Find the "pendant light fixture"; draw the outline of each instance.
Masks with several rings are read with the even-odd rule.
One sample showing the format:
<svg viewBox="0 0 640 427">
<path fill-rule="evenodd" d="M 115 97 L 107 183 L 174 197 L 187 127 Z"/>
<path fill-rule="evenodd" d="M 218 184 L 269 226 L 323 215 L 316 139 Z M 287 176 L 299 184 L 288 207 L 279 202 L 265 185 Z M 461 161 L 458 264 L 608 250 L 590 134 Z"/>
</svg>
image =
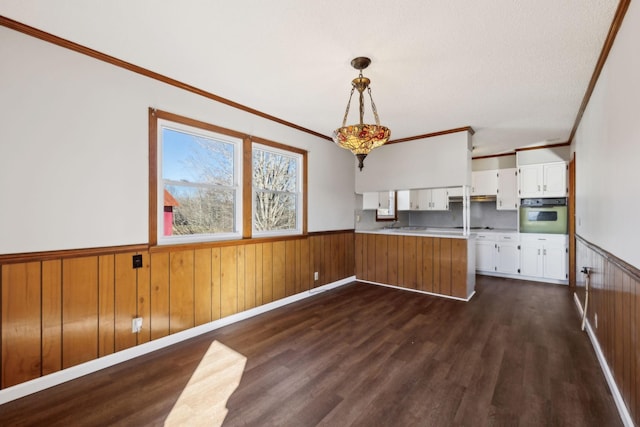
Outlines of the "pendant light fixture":
<svg viewBox="0 0 640 427">
<path fill-rule="evenodd" d="M 390 134 L 390 129 L 384 126 L 381 126 L 376 107 L 371 94 L 370 79 L 363 76 L 362 71 L 370 65 L 371 61 L 368 57 L 357 57 L 351 61 L 351 65 L 359 71 L 359 76 L 352 81 L 352 87 L 341 128 L 336 129 L 333 133 L 333 141 L 340 147 L 350 150 L 358 159 L 359 163 L 358 167 L 361 171 L 363 167 L 363 161 L 370 151 L 384 144 L 389 140 Z M 346 124 L 353 93 L 357 89 L 359 93 L 359 124 L 347 125 Z M 364 92 L 366 89 L 371 101 L 372 110 L 375 120 L 375 124 L 364 124 Z"/>
</svg>

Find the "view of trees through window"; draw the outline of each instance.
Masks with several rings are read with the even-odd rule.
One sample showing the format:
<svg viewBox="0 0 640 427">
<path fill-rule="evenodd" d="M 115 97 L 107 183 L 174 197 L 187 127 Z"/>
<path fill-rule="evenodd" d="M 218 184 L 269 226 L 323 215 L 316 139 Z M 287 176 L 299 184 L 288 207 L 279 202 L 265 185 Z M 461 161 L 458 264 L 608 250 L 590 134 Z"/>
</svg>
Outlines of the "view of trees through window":
<svg viewBox="0 0 640 427">
<path fill-rule="evenodd" d="M 238 147 L 232 143 L 168 128 L 164 128 L 162 137 L 163 141 L 163 155 L 162 174 L 165 192 L 164 215 L 165 222 L 171 221 L 172 227 L 165 226 L 165 235 L 188 235 L 230 233 L 236 231 L 235 216 L 236 192 L 234 164 L 234 155 Z M 166 199 L 176 200 L 172 203 Z"/>
<path fill-rule="evenodd" d="M 169 240 L 176 236 L 237 235 L 241 232 L 242 175 L 241 168 L 242 139 L 207 132 L 185 126 L 173 126 L 168 123 L 161 126 L 161 189 L 164 193 L 164 203 L 159 207 L 162 218 L 163 238 Z M 261 144 L 253 143 L 252 148 L 252 170 L 244 172 L 252 175 L 252 229 L 257 234 L 300 231 L 302 155 L 296 152 Z"/>
<path fill-rule="evenodd" d="M 298 158 L 271 151 L 267 147 L 261 148 L 253 147 L 253 178 L 254 200 L 254 231 L 296 230 L 297 225 L 298 199 L 298 177 L 299 171 Z"/>
</svg>

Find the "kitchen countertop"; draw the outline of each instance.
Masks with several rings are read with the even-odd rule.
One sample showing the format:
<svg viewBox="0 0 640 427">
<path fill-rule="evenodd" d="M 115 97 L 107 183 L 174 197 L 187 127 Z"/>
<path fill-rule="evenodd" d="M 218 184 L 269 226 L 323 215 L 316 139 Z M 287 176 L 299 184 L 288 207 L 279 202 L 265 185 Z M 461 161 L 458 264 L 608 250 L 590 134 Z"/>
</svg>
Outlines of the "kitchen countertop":
<svg viewBox="0 0 640 427">
<path fill-rule="evenodd" d="M 464 235 L 461 228 L 432 227 L 416 226 L 407 226 L 403 227 L 384 228 L 365 230 L 355 230 L 356 233 L 377 234 L 396 235 L 415 236 L 434 237 L 455 238 L 464 239 L 475 238 L 476 235 L 480 233 L 484 234 L 491 233 L 518 233 L 517 229 L 487 228 L 472 228 L 470 231 L 470 235 Z"/>
<path fill-rule="evenodd" d="M 399 227 L 397 228 L 384 228 L 368 230 L 356 230 L 356 233 L 374 234 L 397 235 L 411 236 L 430 237 L 450 238 L 463 239 L 475 238 L 474 234 L 468 235 L 464 235 L 462 229 L 452 228 L 440 228 L 418 227 Z"/>
<path fill-rule="evenodd" d="M 517 229 L 496 228 L 493 228 L 489 229 L 483 228 L 481 229 L 473 229 L 472 228 L 471 233 L 477 233 L 475 234 L 482 233 L 518 233 Z"/>
</svg>

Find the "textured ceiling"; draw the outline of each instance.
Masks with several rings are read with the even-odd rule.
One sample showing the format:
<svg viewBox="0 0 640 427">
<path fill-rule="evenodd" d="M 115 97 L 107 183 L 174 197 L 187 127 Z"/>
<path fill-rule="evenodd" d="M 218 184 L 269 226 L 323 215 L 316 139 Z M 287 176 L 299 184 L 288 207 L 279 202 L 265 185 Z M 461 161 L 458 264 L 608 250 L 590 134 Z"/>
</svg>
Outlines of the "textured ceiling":
<svg viewBox="0 0 640 427">
<path fill-rule="evenodd" d="M 569 136 L 619 2 L 612 0 L 485 0 L 481 1 L 423 0 L 330 0 L 318 1 L 282 0 L 193 0 L 171 1 L 141 0 L 24 0 L 18 1 L 0 0 L 1 15 L 97 50 L 328 136 L 341 123 L 352 79 L 358 74 L 349 64 L 355 56 L 370 56 L 372 64 L 363 74 L 372 80 L 371 88 L 383 124 L 392 129 L 392 140 L 471 125 L 476 131 L 473 140 L 475 156 L 497 154 L 527 146 L 565 142 Z M 348 122 L 357 121 L 355 102 Z"/>
</svg>

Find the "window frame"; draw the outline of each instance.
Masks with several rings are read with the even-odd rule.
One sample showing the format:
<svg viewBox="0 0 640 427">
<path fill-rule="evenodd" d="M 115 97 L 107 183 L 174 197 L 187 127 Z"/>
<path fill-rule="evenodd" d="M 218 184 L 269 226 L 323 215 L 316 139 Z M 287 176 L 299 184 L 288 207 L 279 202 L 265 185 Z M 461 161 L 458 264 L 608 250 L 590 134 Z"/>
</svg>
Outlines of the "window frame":
<svg viewBox="0 0 640 427">
<path fill-rule="evenodd" d="M 304 155 L 296 150 L 290 148 L 292 147 L 282 148 L 279 143 L 277 147 L 273 143 L 269 144 L 252 140 L 251 149 L 251 229 L 252 237 L 267 237 L 297 235 L 303 234 L 303 187 L 303 179 L 305 168 L 304 161 Z M 254 149 L 258 149 L 267 152 L 295 159 L 297 165 L 296 184 L 296 191 L 291 193 L 285 193 L 295 195 L 296 225 L 295 229 L 277 230 L 270 230 L 262 231 L 256 230 L 255 213 L 256 215 L 256 198 L 257 192 L 253 182 L 254 170 L 254 163 L 253 161 Z"/>
<path fill-rule="evenodd" d="M 279 149 L 285 152 L 294 153 L 302 156 L 300 180 L 301 204 L 298 215 L 299 219 L 299 232 L 275 233 L 269 235 L 261 234 L 256 237 L 262 240 L 281 237 L 307 235 L 308 175 L 308 154 L 306 150 L 290 146 L 197 120 L 164 111 L 155 109 L 150 107 L 148 112 L 149 134 L 149 214 L 148 219 L 150 247 L 169 247 L 173 245 L 184 244 L 198 245 L 202 244 L 253 239 L 253 143 Z M 177 123 L 215 133 L 240 140 L 237 153 L 240 164 L 240 173 L 235 174 L 239 187 L 239 191 L 236 195 L 236 213 L 240 218 L 236 218 L 236 232 L 233 236 L 221 237 L 210 237 L 180 241 L 175 240 L 159 243 L 159 237 L 162 237 L 163 230 L 158 227 L 164 223 L 158 219 L 164 214 L 164 206 L 159 206 L 163 199 L 163 191 L 164 187 L 158 177 L 162 173 L 161 164 L 158 160 L 159 150 L 159 120 Z"/>
<path fill-rule="evenodd" d="M 165 246 L 183 244 L 242 239 L 243 227 L 243 204 L 244 200 L 243 179 L 243 163 L 244 147 L 243 143 L 245 135 L 206 123 L 173 114 L 150 109 L 150 121 L 149 132 L 150 142 L 149 159 L 150 165 L 149 172 L 150 176 L 149 239 L 151 245 Z M 164 207 L 163 203 L 164 195 L 164 180 L 162 175 L 163 145 L 162 136 L 163 128 L 233 144 L 234 148 L 233 165 L 234 169 L 232 186 L 219 188 L 231 189 L 235 190 L 234 205 L 234 228 L 233 232 L 182 235 L 164 236 Z"/>
</svg>

